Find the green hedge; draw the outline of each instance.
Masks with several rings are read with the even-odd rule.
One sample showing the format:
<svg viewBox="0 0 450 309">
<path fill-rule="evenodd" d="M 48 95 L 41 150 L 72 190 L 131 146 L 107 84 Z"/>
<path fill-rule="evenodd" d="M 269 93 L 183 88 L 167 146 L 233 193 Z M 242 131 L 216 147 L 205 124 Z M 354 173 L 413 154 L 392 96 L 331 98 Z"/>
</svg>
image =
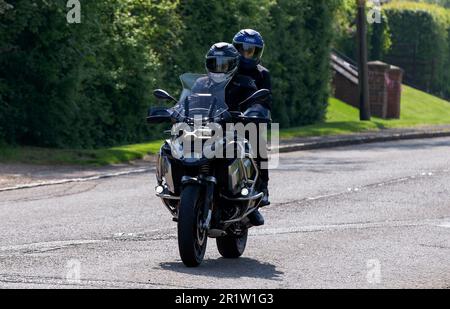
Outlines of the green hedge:
<svg viewBox="0 0 450 309">
<path fill-rule="evenodd" d="M 405 81 L 414 86 L 429 92 L 439 95 L 443 97 L 448 96 L 450 89 L 449 75 L 450 69 L 450 10 L 439 7 L 435 5 L 411 2 L 400 2 L 390 4 L 384 7 L 384 13 L 388 17 L 392 40 L 392 48 L 386 55 L 384 59 L 388 62 L 402 67 L 405 71 Z"/>
<path fill-rule="evenodd" d="M 357 8 L 355 0 L 341 0 L 341 3 L 337 11 L 334 28 L 336 29 L 336 34 L 334 39 L 333 46 L 348 57 L 356 61 L 357 61 L 357 33 L 356 20 Z M 390 48 L 391 43 L 389 24 L 386 14 L 381 14 L 381 23 L 368 24 L 368 54 L 369 60 L 380 60 Z M 369 14 L 373 8 L 373 3 L 368 2 L 367 9 L 367 13 Z"/>
<path fill-rule="evenodd" d="M 163 81 L 162 55 L 170 53 L 176 46 L 172 32 L 182 28 L 175 11 L 177 5 L 170 1 L 128 1 L 118 0 L 82 1 L 82 24 L 68 24 L 66 20 L 67 9 L 65 0 L 6 0 L 14 6 L 2 15 L 0 21 L 0 134 L 6 142 L 42 146 L 88 148 L 134 142 L 157 136 L 145 125 L 145 113 L 151 99 L 150 87 Z"/>
<path fill-rule="evenodd" d="M 151 95 L 153 89 L 159 87 L 179 92 L 178 74 L 188 71 L 204 71 L 204 56 L 208 48 L 216 41 L 230 41 L 238 29 L 250 27 L 261 31 L 267 43 L 264 64 L 272 71 L 274 88 L 274 118 L 284 126 L 312 123 L 323 119 L 326 107 L 329 76 L 328 55 L 332 34 L 333 13 L 341 0 L 230 0 L 226 1 L 196 0 L 112 0 L 82 1 L 82 23 L 69 25 L 66 21 L 66 0 L 0 0 L 0 139 L 11 144 L 24 144 L 41 146 L 89 148 L 139 142 L 160 135 L 160 128 L 149 128 L 145 123 L 146 108 L 155 102 Z M 6 2 L 14 6 L 10 9 Z"/>
<path fill-rule="evenodd" d="M 443 7 L 450 8 L 450 0 L 411 0 L 414 2 L 420 2 L 434 4 L 438 5 Z M 405 0 L 400 0 L 402 1 L 404 1 Z"/>
</svg>

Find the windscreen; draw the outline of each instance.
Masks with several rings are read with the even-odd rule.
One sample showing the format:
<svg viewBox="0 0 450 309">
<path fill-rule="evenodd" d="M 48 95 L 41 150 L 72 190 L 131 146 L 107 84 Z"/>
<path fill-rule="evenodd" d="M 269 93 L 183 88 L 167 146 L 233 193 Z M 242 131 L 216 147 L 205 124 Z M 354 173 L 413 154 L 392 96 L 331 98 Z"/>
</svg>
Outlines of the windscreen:
<svg viewBox="0 0 450 309">
<path fill-rule="evenodd" d="M 175 108 L 174 108 L 177 113 L 186 119 L 190 119 L 192 120 L 196 118 L 207 119 L 215 118 L 225 112 L 229 108 L 225 102 L 225 90 L 228 82 L 216 83 L 204 75 L 194 74 L 184 74 L 181 78 L 184 90 L 184 94 Z"/>
</svg>

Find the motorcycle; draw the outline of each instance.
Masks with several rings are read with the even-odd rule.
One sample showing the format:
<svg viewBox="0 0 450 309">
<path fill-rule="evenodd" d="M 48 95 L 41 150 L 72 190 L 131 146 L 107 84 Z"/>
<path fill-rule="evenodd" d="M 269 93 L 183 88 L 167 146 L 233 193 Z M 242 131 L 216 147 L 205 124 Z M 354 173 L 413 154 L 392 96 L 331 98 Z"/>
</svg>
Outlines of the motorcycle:
<svg viewBox="0 0 450 309">
<path fill-rule="evenodd" d="M 239 258 L 245 251 L 249 229 L 252 225 L 247 217 L 257 209 L 263 197 L 263 193 L 259 189 L 260 184 L 259 173 L 251 143 L 243 136 L 234 132 L 223 134 L 227 129 L 227 124 L 270 123 L 270 115 L 253 111 L 246 113 L 229 111 L 225 98 L 225 90 L 227 83 L 215 84 L 204 75 L 187 73 L 181 76 L 183 91 L 178 101 L 165 91 L 160 89 L 154 91 L 155 98 L 162 100 L 173 101 L 176 105 L 171 108 L 158 107 L 150 109 L 147 119 L 148 123 L 172 123 L 171 137 L 164 142 L 157 157 L 156 186 L 156 193 L 173 217 L 173 221 L 177 223 L 179 254 L 186 267 L 197 267 L 202 263 L 206 250 L 208 238 L 215 238 L 218 250 L 224 258 Z M 270 94 L 270 90 L 262 89 L 254 93 L 242 103 L 255 102 L 267 98 Z M 222 156 L 216 155 L 225 153 L 233 155 Z"/>
</svg>

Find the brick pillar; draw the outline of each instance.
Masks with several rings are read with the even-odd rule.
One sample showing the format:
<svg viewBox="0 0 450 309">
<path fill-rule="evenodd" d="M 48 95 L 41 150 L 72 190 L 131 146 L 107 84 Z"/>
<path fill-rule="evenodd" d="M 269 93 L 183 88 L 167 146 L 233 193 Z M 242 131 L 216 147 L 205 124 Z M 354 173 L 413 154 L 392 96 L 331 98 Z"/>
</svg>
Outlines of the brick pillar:
<svg viewBox="0 0 450 309">
<path fill-rule="evenodd" d="M 382 118 L 386 118 L 388 109 L 388 72 L 390 67 L 388 64 L 378 61 L 368 63 L 369 71 L 369 102 L 371 111 L 371 115 Z"/>
<path fill-rule="evenodd" d="M 400 119 L 400 108 L 402 88 L 402 81 L 404 72 L 400 67 L 391 66 L 387 73 L 389 78 L 388 83 L 388 99 L 387 118 L 394 119 Z"/>
</svg>

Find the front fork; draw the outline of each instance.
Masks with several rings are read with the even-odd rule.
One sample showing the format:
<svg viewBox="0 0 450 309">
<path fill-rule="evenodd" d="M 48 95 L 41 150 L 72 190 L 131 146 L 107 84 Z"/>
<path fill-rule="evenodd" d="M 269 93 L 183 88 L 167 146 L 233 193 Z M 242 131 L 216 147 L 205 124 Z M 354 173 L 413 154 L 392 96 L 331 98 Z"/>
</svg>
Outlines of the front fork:
<svg viewBox="0 0 450 309">
<path fill-rule="evenodd" d="M 214 203 L 214 196 L 215 188 L 217 184 L 217 179 L 212 176 L 207 176 L 201 175 L 196 178 L 187 176 L 183 177 L 182 182 L 183 185 L 193 183 L 203 186 L 205 188 L 204 193 L 205 194 L 204 203 L 202 211 L 203 215 L 203 223 L 202 228 L 205 230 L 209 230 L 210 228 L 212 218 Z"/>
<path fill-rule="evenodd" d="M 204 216 L 204 219 L 203 228 L 209 231 L 211 222 L 214 204 L 214 195 L 215 187 L 217 182 L 215 178 L 213 177 L 206 177 L 205 182 L 205 188 L 206 186 L 205 195 L 205 200 L 203 212 Z"/>
</svg>

